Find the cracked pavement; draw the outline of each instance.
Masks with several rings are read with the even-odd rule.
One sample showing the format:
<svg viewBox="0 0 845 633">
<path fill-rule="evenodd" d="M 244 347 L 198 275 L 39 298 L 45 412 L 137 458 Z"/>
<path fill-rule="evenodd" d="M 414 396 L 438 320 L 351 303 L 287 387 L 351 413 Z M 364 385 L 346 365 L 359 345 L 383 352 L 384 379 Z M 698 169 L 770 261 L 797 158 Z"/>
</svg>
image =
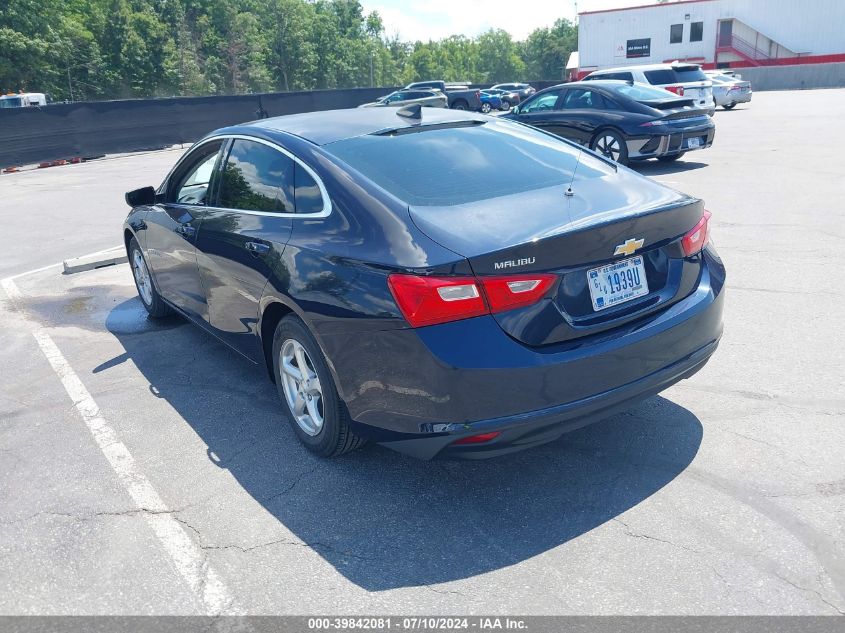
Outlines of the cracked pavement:
<svg viewBox="0 0 845 633">
<path fill-rule="evenodd" d="M 16 279 L 24 300 L 14 307 L 0 295 L 0 614 L 199 614 L 204 610 L 150 529 L 144 514 L 126 494 L 27 328 L 35 323 L 49 333 L 175 519 L 201 554 L 200 569 L 214 568 L 241 609 L 254 614 L 845 614 L 845 335 L 841 324 L 845 306 L 835 256 L 841 247 L 845 189 L 839 149 L 845 139 L 845 90 L 757 93 L 750 106 L 716 114 L 716 144 L 671 165 L 648 163 L 639 172 L 704 199 L 713 214 L 713 237 L 729 271 L 724 339 L 716 355 L 703 372 L 630 410 L 534 450 L 488 462 L 417 462 L 373 445 L 335 461 L 319 461 L 298 445 L 264 372 L 178 318 L 152 323 L 143 314 L 126 265 L 63 277 L 55 268 Z M 0 278 L 115 245 L 124 215 L 123 190 L 158 182 L 179 154 L 173 151 L 1 176 Z M 35 231 L 48 243 L 43 252 L 21 248 Z M 818 144 L 819 129 L 831 142 Z"/>
</svg>

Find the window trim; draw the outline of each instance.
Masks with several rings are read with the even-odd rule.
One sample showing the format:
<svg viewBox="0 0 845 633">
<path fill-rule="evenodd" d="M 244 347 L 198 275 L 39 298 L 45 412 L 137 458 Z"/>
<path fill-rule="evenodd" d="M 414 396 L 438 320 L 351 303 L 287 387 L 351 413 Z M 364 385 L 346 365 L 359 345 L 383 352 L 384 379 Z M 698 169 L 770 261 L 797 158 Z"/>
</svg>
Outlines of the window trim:
<svg viewBox="0 0 845 633">
<path fill-rule="evenodd" d="M 312 219 L 325 218 L 332 214 L 333 208 L 332 203 L 325 186 L 322 180 L 313 169 L 288 150 L 273 142 L 262 138 L 241 134 L 222 134 L 205 138 L 193 145 L 189 151 L 189 154 L 206 143 L 222 140 L 225 153 L 217 165 L 218 172 L 225 165 L 230 149 L 231 141 L 238 139 L 255 142 L 268 146 L 286 156 L 302 167 L 312 178 L 319 188 L 323 202 L 323 208 L 320 212 L 304 214 L 294 213 L 283 213 L 242 209 L 237 209 L 212 205 L 188 205 L 194 208 L 200 208 L 229 211 L 267 217 Z M 165 182 L 169 185 L 170 177 L 178 168 L 183 161 L 180 160 L 169 173 Z M 215 198 L 219 192 L 215 191 Z"/>
</svg>

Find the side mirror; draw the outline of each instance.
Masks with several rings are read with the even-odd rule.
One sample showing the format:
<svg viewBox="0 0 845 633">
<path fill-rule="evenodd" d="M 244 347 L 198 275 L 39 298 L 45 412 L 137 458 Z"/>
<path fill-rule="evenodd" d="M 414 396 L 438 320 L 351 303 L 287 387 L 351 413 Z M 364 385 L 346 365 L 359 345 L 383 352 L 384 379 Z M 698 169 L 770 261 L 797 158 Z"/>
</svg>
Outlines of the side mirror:
<svg viewBox="0 0 845 633">
<path fill-rule="evenodd" d="M 520 111 L 520 107 L 521 106 L 517 105 L 513 107 L 511 111 L 514 115 L 519 115 Z"/>
<path fill-rule="evenodd" d="M 156 203 L 156 191 L 152 186 L 148 186 L 125 193 L 125 202 L 131 207 L 152 205 Z"/>
</svg>

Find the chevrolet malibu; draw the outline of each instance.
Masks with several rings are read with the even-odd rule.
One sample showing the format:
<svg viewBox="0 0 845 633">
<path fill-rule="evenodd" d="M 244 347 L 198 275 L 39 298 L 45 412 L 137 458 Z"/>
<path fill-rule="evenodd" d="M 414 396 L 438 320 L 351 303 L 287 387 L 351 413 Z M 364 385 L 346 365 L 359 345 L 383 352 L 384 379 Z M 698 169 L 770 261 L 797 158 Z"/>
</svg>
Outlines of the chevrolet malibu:
<svg viewBox="0 0 845 633">
<path fill-rule="evenodd" d="M 158 188 L 146 187 L 126 194 L 132 209 L 124 225 L 125 243 L 141 302 L 153 318 L 178 312 L 267 370 L 295 433 L 306 447 L 321 456 L 337 456 L 370 440 L 421 458 L 493 456 L 542 444 L 656 393 L 698 371 L 715 351 L 722 329 L 724 266 L 709 240 L 709 217 L 701 201 L 663 186 L 593 152 L 528 126 L 471 113 L 410 107 L 399 109 L 356 109 L 292 115 L 217 130 L 198 142 L 183 156 Z M 497 157 L 510 156 L 506 168 Z"/>
</svg>

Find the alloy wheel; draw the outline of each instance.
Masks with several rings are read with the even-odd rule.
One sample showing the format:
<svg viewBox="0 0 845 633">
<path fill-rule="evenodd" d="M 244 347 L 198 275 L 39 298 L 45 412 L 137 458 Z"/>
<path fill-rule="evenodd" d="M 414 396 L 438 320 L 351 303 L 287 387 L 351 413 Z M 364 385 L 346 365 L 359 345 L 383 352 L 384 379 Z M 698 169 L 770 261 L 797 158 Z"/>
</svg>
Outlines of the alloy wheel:
<svg viewBox="0 0 845 633">
<path fill-rule="evenodd" d="M 323 398 L 322 387 L 313 362 L 304 346 L 294 339 L 286 339 L 282 345 L 280 353 L 280 367 L 286 401 L 297 424 L 305 433 L 312 437 L 318 435 L 323 428 L 324 420 Z"/>
<path fill-rule="evenodd" d="M 605 156 L 617 162 L 621 154 L 621 147 L 619 142 L 613 135 L 605 135 L 600 137 L 596 143 L 596 149 Z"/>
<path fill-rule="evenodd" d="M 149 272 L 142 254 L 139 249 L 133 250 L 133 262 L 132 267 L 139 294 L 146 305 L 151 305 L 153 300 L 152 289 L 152 284 Z"/>
</svg>

